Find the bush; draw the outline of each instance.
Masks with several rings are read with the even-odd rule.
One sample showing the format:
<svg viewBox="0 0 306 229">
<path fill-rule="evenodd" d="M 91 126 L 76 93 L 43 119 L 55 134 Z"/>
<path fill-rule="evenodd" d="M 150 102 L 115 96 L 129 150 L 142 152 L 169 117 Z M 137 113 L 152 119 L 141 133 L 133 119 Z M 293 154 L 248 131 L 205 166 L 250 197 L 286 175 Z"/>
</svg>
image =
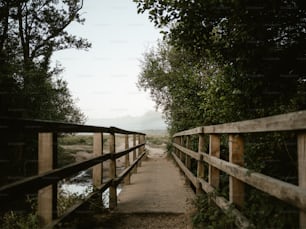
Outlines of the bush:
<svg viewBox="0 0 306 229">
<path fill-rule="evenodd" d="M 208 228 L 208 229 L 212 228 L 217 229 L 222 228 L 227 229 L 236 228 L 234 222 L 235 222 L 234 218 L 230 213 L 230 209 L 228 213 L 229 214 L 224 214 L 224 213 L 221 209 L 216 206 L 212 200 L 210 200 L 212 194 L 202 194 L 204 195 L 197 196 L 193 203 L 196 209 L 196 211 L 192 216 L 192 220 L 194 228 Z"/>
</svg>

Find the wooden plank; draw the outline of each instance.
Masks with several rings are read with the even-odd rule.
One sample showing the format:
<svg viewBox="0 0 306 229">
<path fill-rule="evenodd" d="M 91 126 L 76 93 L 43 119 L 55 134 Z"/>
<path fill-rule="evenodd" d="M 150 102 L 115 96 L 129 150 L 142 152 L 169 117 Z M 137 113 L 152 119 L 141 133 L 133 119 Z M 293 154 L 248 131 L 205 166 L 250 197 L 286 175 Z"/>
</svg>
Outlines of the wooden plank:
<svg viewBox="0 0 306 229">
<path fill-rule="evenodd" d="M 112 211 L 113 210 L 117 207 L 117 190 L 116 192 L 117 187 L 114 181 L 112 184 L 109 189 L 109 207 Z M 110 167 L 110 179 L 113 179 L 113 181 L 116 177 L 116 158 L 113 156 L 111 156 Z M 109 136 L 109 150 L 111 155 L 114 155 L 116 151 L 115 146 L 115 134 L 111 133 Z"/>
<path fill-rule="evenodd" d="M 141 144 L 141 135 L 139 134 L 138 133 L 137 138 L 138 144 Z M 140 148 L 142 147 L 138 148 L 138 152 L 137 157 L 139 157 L 142 153 L 142 148 Z M 138 167 L 141 167 L 141 160 L 138 164 Z"/>
<path fill-rule="evenodd" d="M 199 154 L 189 149 L 184 148 L 184 147 L 179 145 L 175 143 L 173 143 L 173 146 L 180 151 L 181 151 L 193 158 L 197 160 L 199 160 L 200 156 Z"/>
<path fill-rule="evenodd" d="M 247 169 L 220 159 L 216 158 L 217 157 L 212 157 L 206 154 L 202 154 L 204 161 L 210 164 L 226 173 L 255 188 L 271 195 L 298 208 L 306 210 L 306 194 L 305 189 L 295 185 L 267 176 L 263 174 L 257 173 Z"/>
<path fill-rule="evenodd" d="M 185 165 L 188 170 L 191 170 L 191 157 L 187 154 L 185 154 Z M 185 146 L 188 150 L 190 147 L 190 136 L 187 136 L 186 139 L 186 144 Z M 190 183 L 188 178 L 186 178 L 186 184 L 189 185 Z"/>
<path fill-rule="evenodd" d="M 53 169 L 53 133 L 39 133 L 38 138 L 38 173 L 41 174 L 49 171 Z M 53 202 L 54 195 L 52 185 L 50 185 L 38 191 L 38 203 L 37 212 L 39 220 L 39 225 L 44 226 L 52 222 L 53 218 L 54 200 Z"/>
<path fill-rule="evenodd" d="M 98 126 L 85 125 L 79 124 L 69 123 L 54 121 L 27 119 L 12 118 L 4 117 L 0 117 L 0 127 L 3 131 L 6 130 L 21 130 L 25 132 L 60 132 L 67 133 L 80 132 L 99 133 L 103 132 L 104 133 L 109 133 L 132 134 L 144 134 L 144 133 L 120 129 L 116 127 L 110 127 L 110 128 Z"/>
<path fill-rule="evenodd" d="M 235 218 L 235 223 L 238 228 L 242 228 L 246 229 L 255 228 L 243 214 L 239 211 L 231 206 L 231 203 L 225 199 L 226 198 L 220 196 L 212 195 L 211 198 L 216 204 L 219 208 L 223 210 L 225 214 L 232 214 Z M 213 187 L 203 179 L 199 178 L 199 181 L 203 190 L 207 193 L 213 193 L 217 190 Z"/>
<path fill-rule="evenodd" d="M 297 141 L 298 149 L 298 169 L 299 187 L 300 187 L 306 191 L 306 133 L 300 133 L 302 134 L 298 134 Z M 300 213 L 300 228 L 302 228 L 306 227 L 306 211 L 301 210 Z"/>
<path fill-rule="evenodd" d="M 242 166 L 244 163 L 244 145 L 243 140 L 241 136 L 237 135 L 230 134 L 229 137 L 229 162 L 238 165 Z M 234 177 L 230 176 L 229 181 L 229 198 L 230 202 L 242 208 L 244 203 L 244 183 Z"/>
<path fill-rule="evenodd" d="M 210 135 L 209 138 L 209 155 L 215 157 L 220 158 L 220 136 L 218 135 Z M 209 174 L 208 178 L 209 184 L 215 188 L 219 188 L 220 178 L 220 173 L 218 169 L 210 165 L 209 166 Z"/>
<path fill-rule="evenodd" d="M 183 147 L 184 147 L 184 140 L 183 136 L 180 136 L 179 139 L 179 145 Z M 184 156 L 184 155 L 183 151 L 179 151 L 179 157 L 182 162 L 183 162 Z"/>
<path fill-rule="evenodd" d="M 130 165 L 130 157 L 129 152 L 127 155 L 126 153 L 125 160 L 125 168 L 128 168 Z M 126 150 L 129 149 L 129 135 L 125 135 L 125 148 Z M 130 173 L 127 174 L 124 184 L 125 183 L 127 185 L 131 184 L 130 183 Z"/>
<path fill-rule="evenodd" d="M 136 147 L 133 151 L 133 161 L 135 161 L 137 157 L 136 154 L 137 156 L 136 151 Z M 136 145 L 136 134 L 133 134 L 133 147 L 137 146 Z M 137 166 L 135 166 L 133 172 L 133 173 L 137 173 Z"/>
<path fill-rule="evenodd" d="M 180 168 L 185 174 L 194 186 L 197 186 L 198 182 L 196 177 L 193 175 L 191 171 L 190 172 L 186 166 L 185 168 L 185 166 L 180 160 L 173 152 L 172 155 L 175 160 Z"/>
<path fill-rule="evenodd" d="M 93 140 L 93 155 L 95 156 L 99 156 L 103 155 L 103 133 L 94 133 Z M 93 186 L 95 187 L 99 187 L 103 182 L 103 162 L 93 167 Z"/>
<path fill-rule="evenodd" d="M 203 128 L 201 127 L 197 127 L 195 128 L 179 132 L 173 135 L 173 137 L 176 137 L 188 135 L 193 135 L 203 133 Z"/>
<path fill-rule="evenodd" d="M 204 179 L 205 175 L 205 170 L 204 166 L 203 157 L 201 154 L 202 152 L 203 154 L 205 150 L 204 145 L 205 141 L 204 134 L 199 134 L 198 145 L 198 154 L 196 155 L 200 156 L 197 162 L 197 178 L 201 178 Z M 198 186 L 196 188 L 196 192 L 197 194 L 201 194 L 202 193 L 202 189 Z"/>
<path fill-rule="evenodd" d="M 204 133 L 212 134 L 231 133 L 241 133 L 264 132 L 281 131 L 302 130 L 306 130 L 306 111 L 300 111 L 296 112 L 266 117 L 257 119 L 229 123 L 217 125 L 207 126 L 203 127 L 204 129 Z"/>
</svg>

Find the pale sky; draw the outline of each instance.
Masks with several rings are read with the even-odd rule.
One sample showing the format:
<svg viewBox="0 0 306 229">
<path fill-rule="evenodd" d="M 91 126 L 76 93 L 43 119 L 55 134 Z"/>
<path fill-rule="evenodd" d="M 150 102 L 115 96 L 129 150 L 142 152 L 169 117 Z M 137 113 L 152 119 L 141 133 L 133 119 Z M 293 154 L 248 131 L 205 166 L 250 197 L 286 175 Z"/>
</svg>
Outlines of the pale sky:
<svg viewBox="0 0 306 229">
<path fill-rule="evenodd" d="M 78 99 L 77 104 L 89 119 L 112 118 L 127 116 L 140 116 L 155 109 L 153 101 L 151 100 L 148 92 L 139 91 L 136 85 L 137 80 L 140 70 L 140 61 L 144 52 L 156 44 L 158 39 L 161 39 L 159 32 L 149 20 L 146 14 L 137 14 L 136 4 L 131 0 L 84 0 L 84 6 L 82 10 L 83 17 L 87 19 L 84 25 L 74 24 L 69 26 L 68 31 L 72 34 L 86 38 L 92 43 L 92 47 L 89 51 L 71 50 L 60 51 L 54 54 L 53 61 L 59 61 L 65 69 L 62 77 L 66 80 L 74 98 Z"/>
</svg>

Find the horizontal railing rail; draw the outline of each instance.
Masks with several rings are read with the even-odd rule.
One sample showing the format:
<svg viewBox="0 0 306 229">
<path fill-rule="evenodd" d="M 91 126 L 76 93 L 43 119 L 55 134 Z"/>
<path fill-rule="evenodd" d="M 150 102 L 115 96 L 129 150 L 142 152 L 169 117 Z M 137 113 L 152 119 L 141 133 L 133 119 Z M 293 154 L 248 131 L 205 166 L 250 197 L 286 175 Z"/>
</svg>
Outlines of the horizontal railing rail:
<svg viewBox="0 0 306 229">
<path fill-rule="evenodd" d="M 140 132 L 130 131 L 126 130 L 115 127 L 106 127 L 87 125 L 78 124 L 61 122 L 41 120 L 21 119 L 17 119 L 6 117 L 0 117 L 0 131 L 6 131 L 21 130 L 25 132 L 49 132 L 72 133 L 76 133 L 80 132 L 85 133 L 105 133 L 128 134 L 137 134 L 144 135 Z"/>
<path fill-rule="evenodd" d="M 18 198 L 22 198 L 28 194 L 32 194 L 38 191 L 38 214 L 40 221 L 40 227 L 52 228 L 57 224 L 65 219 L 69 218 L 71 214 L 79 209 L 93 197 L 103 192 L 109 188 L 109 208 L 114 209 L 117 205 L 117 187 L 124 179 L 126 184 L 130 184 L 130 179 L 131 173 L 137 172 L 137 167 L 141 165 L 141 161 L 146 154 L 145 145 L 145 134 L 138 132 L 125 130 L 114 127 L 101 127 L 50 121 L 6 118 L 0 117 L 0 131 L 3 133 L 27 133 L 29 132 L 38 134 L 38 175 L 26 178 L 0 187 L 0 192 L 1 212 L 10 209 L 11 201 Z M 93 181 L 94 191 L 90 194 L 82 201 L 69 208 L 62 216 L 57 216 L 57 186 L 58 182 L 88 168 L 93 168 Z M 71 164 L 60 168 L 56 168 L 57 162 L 57 139 L 58 133 L 94 133 L 93 140 L 93 157 L 84 161 Z M 125 143 L 125 149 L 116 152 L 116 134 L 124 135 Z M 125 156 L 125 169 L 117 177 L 116 166 L 116 159 Z M 109 178 L 103 181 L 103 162 L 110 161 L 109 166 Z M 104 143 L 103 138 L 104 134 L 108 134 L 109 151 L 107 154 L 103 152 Z M 129 147 L 129 134 L 133 137 L 133 146 Z M 133 160 L 130 166 L 130 156 L 132 156 Z M 130 155 L 131 151 L 134 154 Z"/>
<path fill-rule="evenodd" d="M 238 209 L 244 205 L 244 183 L 275 197 L 300 209 L 300 225 L 306 225 L 306 126 L 306 111 L 299 111 L 291 113 L 250 120 L 216 125 L 199 127 L 184 131 L 179 132 L 173 135 L 173 142 L 174 152 L 172 152 L 173 157 L 189 181 L 196 187 L 197 193 L 204 191 L 207 193 L 215 193 L 220 184 L 220 171 L 229 175 L 229 200 L 216 194 L 212 195 L 212 198 L 218 206 L 226 212 L 233 203 L 237 208 L 231 208 L 232 212 L 236 217 L 236 224 L 241 228 L 247 228 L 253 226 L 246 217 L 242 215 Z M 261 133 L 272 132 L 280 132 L 282 131 L 288 131 L 297 133 L 298 167 L 298 176 L 299 184 L 295 185 L 248 169 L 244 167 L 244 141 L 241 134 Z M 222 134 L 228 135 L 229 149 L 229 162 L 220 158 L 220 138 Z M 191 150 L 190 142 L 191 136 L 198 136 L 198 152 Z M 191 171 L 191 159 L 197 160 L 197 175 L 194 175 Z M 209 136 L 208 152 L 205 152 L 204 143 L 206 134 Z M 204 162 L 209 166 L 207 180 L 206 181 L 204 171 Z"/>
</svg>

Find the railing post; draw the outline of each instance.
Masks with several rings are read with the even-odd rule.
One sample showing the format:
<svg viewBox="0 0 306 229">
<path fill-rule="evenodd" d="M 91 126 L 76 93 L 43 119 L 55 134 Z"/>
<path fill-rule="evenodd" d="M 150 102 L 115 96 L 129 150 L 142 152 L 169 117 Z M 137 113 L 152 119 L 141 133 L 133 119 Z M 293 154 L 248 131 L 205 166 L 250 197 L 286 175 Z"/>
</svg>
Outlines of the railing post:
<svg viewBox="0 0 306 229">
<path fill-rule="evenodd" d="M 136 145 L 136 134 L 133 134 L 133 147 L 137 146 Z M 134 149 L 133 152 L 133 163 L 136 159 L 136 149 Z M 137 164 L 134 168 L 133 173 L 137 173 Z"/>
<path fill-rule="evenodd" d="M 103 133 L 94 133 L 93 140 L 93 154 L 95 157 L 103 155 Z M 103 182 L 103 161 L 102 163 L 97 165 L 93 167 L 93 183 L 94 187 L 99 187 Z"/>
<path fill-rule="evenodd" d="M 299 185 L 301 188 L 306 189 L 306 133 L 300 133 L 302 134 L 298 134 L 297 138 L 298 150 L 298 169 Z M 306 212 L 302 210 L 300 212 L 300 228 L 305 228 L 306 226 Z"/>
<path fill-rule="evenodd" d="M 186 154 L 185 157 L 185 165 L 190 171 L 191 167 L 191 158 L 190 156 Z M 188 135 L 186 139 L 186 146 L 185 146 L 188 150 L 190 147 L 190 136 Z M 190 179 L 189 181 L 188 177 L 186 177 L 185 182 L 185 183 L 189 185 L 190 183 Z"/>
<path fill-rule="evenodd" d="M 200 155 L 199 159 L 197 163 L 197 178 L 201 178 L 204 179 L 205 172 L 204 168 L 203 155 Z M 202 132 L 200 135 L 199 133 L 198 149 L 198 153 L 204 153 L 204 135 Z M 198 194 L 198 195 L 203 193 L 203 191 L 201 187 L 200 183 L 198 183 L 196 189 L 196 194 Z"/>
<path fill-rule="evenodd" d="M 57 139 L 57 135 L 52 133 L 38 133 L 38 173 L 41 174 L 45 172 L 49 171 L 55 168 L 57 163 L 57 156 L 55 150 Z M 53 218 L 57 216 L 56 206 L 57 200 L 57 184 L 51 185 L 39 190 L 38 193 L 38 212 L 39 222 L 40 228 L 52 222 Z"/>
<path fill-rule="evenodd" d="M 220 136 L 218 135 L 212 134 L 210 135 L 209 136 L 210 140 L 209 145 L 209 155 L 215 157 L 220 158 Z M 215 188 L 219 188 L 220 177 L 219 175 L 220 173 L 218 169 L 210 165 L 209 166 L 209 173 L 208 177 L 209 181 L 209 184 Z"/>
<path fill-rule="evenodd" d="M 178 144 L 179 144 L 179 137 L 175 137 L 174 140 L 175 143 Z M 177 155 L 179 158 L 179 151 L 176 147 L 175 150 L 176 157 Z"/>
<path fill-rule="evenodd" d="M 179 145 L 183 146 L 184 148 L 184 136 L 181 136 L 179 139 Z M 179 157 L 182 162 L 183 162 L 184 156 L 184 154 L 181 150 L 179 153 Z"/>
<path fill-rule="evenodd" d="M 238 165 L 242 166 L 244 164 L 244 160 L 243 155 L 244 157 L 244 144 L 243 140 L 241 136 L 237 135 L 230 134 L 229 137 L 229 162 Z M 229 201 L 240 207 L 242 207 L 244 202 L 244 183 L 230 176 L 229 181 Z"/>
<path fill-rule="evenodd" d="M 116 177 L 116 159 L 114 156 L 116 150 L 115 149 L 115 133 L 110 133 L 109 136 L 109 150 L 111 155 L 110 166 L 110 177 L 111 179 L 115 179 Z M 116 208 L 117 206 L 117 200 L 116 185 L 114 181 L 113 181 L 109 189 L 109 208 L 112 210 Z"/>
<path fill-rule="evenodd" d="M 141 138 L 140 134 L 137 135 L 138 145 L 141 144 Z M 142 153 L 142 147 L 139 147 L 138 150 L 138 158 Z M 138 163 L 138 167 L 141 167 L 141 159 Z"/>
<path fill-rule="evenodd" d="M 146 135 L 144 135 L 146 134 L 142 135 L 142 142 L 144 145 L 146 142 Z M 142 146 L 143 152 L 147 149 L 145 149 L 145 144 L 144 146 Z M 147 154 L 145 154 L 144 159 L 146 159 Z"/>
<path fill-rule="evenodd" d="M 128 168 L 130 165 L 130 153 L 128 153 L 125 157 L 125 168 Z M 125 148 L 126 150 L 129 149 L 129 136 L 127 133 L 125 136 Z M 125 184 L 129 185 L 130 183 L 130 173 L 128 173 L 125 179 Z"/>
</svg>

